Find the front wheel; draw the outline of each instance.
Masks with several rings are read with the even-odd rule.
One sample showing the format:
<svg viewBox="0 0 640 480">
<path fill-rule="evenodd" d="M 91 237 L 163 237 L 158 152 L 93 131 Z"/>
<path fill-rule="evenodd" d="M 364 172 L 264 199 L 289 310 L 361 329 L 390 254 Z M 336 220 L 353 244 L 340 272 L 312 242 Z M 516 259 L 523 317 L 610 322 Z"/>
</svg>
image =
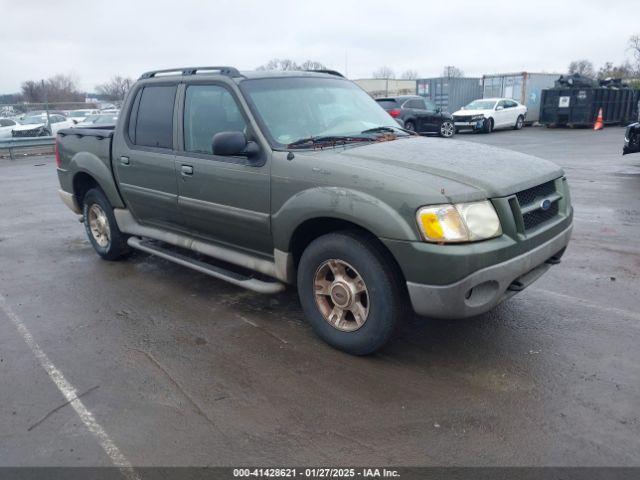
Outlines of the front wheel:
<svg viewBox="0 0 640 480">
<path fill-rule="evenodd" d="M 448 138 L 452 137 L 456 132 L 455 126 L 454 125 L 452 121 L 443 121 L 440 127 L 439 131 L 439 135 L 443 137 Z"/>
<path fill-rule="evenodd" d="M 103 259 L 110 260 L 115 260 L 120 258 L 129 252 L 129 248 L 126 242 L 126 237 L 119 229 L 114 216 L 112 206 L 101 189 L 93 188 L 86 193 L 83 199 L 83 219 L 87 235 L 94 249 Z"/>
<path fill-rule="evenodd" d="M 490 133 L 493 131 L 494 123 L 492 118 L 486 118 L 483 123 L 482 132 L 485 133 Z"/>
<path fill-rule="evenodd" d="M 299 262 L 297 280 L 298 293 L 304 313 L 316 333 L 333 347 L 354 355 L 368 355 L 385 345 L 404 316 L 404 301 L 401 279 L 396 267 L 386 256 L 372 239 L 357 233 L 345 231 L 323 235 L 315 240 L 305 249 Z"/>
<path fill-rule="evenodd" d="M 523 128 L 524 122 L 524 117 L 521 115 L 519 115 L 514 126 L 515 131 L 516 130 L 519 130 Z"/>
</svg>

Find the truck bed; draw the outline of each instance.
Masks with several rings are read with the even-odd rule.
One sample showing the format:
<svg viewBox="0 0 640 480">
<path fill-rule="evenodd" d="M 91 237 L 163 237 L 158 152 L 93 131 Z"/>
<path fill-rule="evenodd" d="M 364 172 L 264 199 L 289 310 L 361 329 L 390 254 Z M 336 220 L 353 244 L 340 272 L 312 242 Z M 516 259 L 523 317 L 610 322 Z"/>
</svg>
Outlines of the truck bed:
<svg viewBox="0 0 640 480">
<path fill-rule="evenodd" d="M 106 166 L 110 168 L 111 158 L 111 142 L 115 127 L 99 128 L 73 128 L 60 130 L 58 133 L 58 146 L 62 168 L 66 168 L 67 166 L 77 154 L 87 155 L 91 155 L 99 158 Z"/>
</svg>

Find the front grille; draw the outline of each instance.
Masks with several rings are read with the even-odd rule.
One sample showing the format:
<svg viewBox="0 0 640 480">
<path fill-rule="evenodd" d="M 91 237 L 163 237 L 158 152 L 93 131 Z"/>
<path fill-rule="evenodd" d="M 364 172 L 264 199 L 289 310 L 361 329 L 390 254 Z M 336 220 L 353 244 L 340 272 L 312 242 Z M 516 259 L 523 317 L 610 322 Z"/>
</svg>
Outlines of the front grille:
<svg viewBox="0 0 640 480">
<path fill-rule="evenodd" d="M 33 137 L 38 135 L 38 129 L 35 129 L 31 130 L 21 130 L 13 131 L 12 133 L 13 137 Z"/>
<path fill-rule="evenodd" d="M 454 116 L 454 122 L 470 122 L 472 118 L 472 116 L 468 115 L 462 115 L 460 116 Z"/>
<path fill-rule="evenodd" d="M 542 199 L 556 192 L 555 184 L 554 180 L 549 182 L 545 183 L 517 193 L 516 192 L 516 196 L 521 207 L 527 206 L 532 204 L 538 199 Z"/>
<path fill-rule="evenodd" d="M 560 200 L 562 197 L 556 189 L 556 181 L 553 180 L 519 192 L 515 194 L 519 205 L 522 222 L 523 234 L 550 221 L 557 217 L 560 212 Z M 543 208 L 543 204 L 546 209 Z"/>
<path fill-rule="evenodd" d="M 552 203 L 548 210 L 538 209 L 524 214 L 523 219 L 525 231 L 529 230 L 538 226 L 552 219 L 558 215 L 559 211 L 559 206 L 557 201 Z"/>
</svg>

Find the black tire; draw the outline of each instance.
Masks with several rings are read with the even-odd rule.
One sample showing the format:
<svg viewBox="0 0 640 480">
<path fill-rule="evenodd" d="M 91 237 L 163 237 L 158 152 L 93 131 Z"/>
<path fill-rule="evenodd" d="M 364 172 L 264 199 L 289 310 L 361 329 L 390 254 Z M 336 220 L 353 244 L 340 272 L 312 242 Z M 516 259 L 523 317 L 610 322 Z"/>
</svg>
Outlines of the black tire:
<svg viewBox="0 0 640 480">
<path fill-rule="evenodd" d="M 515 124 L 513 128 L 515 130 L 519 130 L 523 128 L 524 124 L 524 118 L 521 114 L 517 119 Z"/>
<path fill-rule="evenodd" d="M 373 353 L 387 343 L 405 315 L 407 302 L 404 293 L 402 276 L 395 265 L 381 249 L 374 240 L 356 232 L 345 231 L 326 234 L 316 239 L 304 250 L 298 266 L 297 281 L 298 294 L 305 314 L 315 332 L 330 345 L 345 352 L 356 355 L 365 355 Z M 366 286 L 365 296 L 368 312 L 363 323 L 358 327 L 352 321 L 353 331 L 344 331 L 332 325 L 325 318 L 316 299 L 315 282 L 319 273 L 329 259 L 347 263 Z M 327 295 L 326 302 L 333 301 L 333 297 Z M 344 321 L 348 321 L 348 312 Z M 364 302 L 361 296 L 359 301 Z"/>
<path fill-rule="evenodd" d="M 121 258 L 131 251 L 126 241 L 127 237 L 120 231 L 117 225 L 111 204 L 100 188 L 93 188 L 86 193 L 83 199 L 83 217 L 85 229 L 90 242 L 97 253 L 105 260 L 116 260 Z M 98 209 L 104 213 L 104 217 L 108 228 L 108 239 L 104 241 L 105 236 L 99 235 L 92 231 L 92 218 Z"/>
<path fill-rule="evenodd" d="M 493 130 L 494 123 L 492 118 L 486 118 L 483 123 L 482 132 L 485 133 L 491 133 Z"/>
<path fill-rule="evenodd" d="M 416 132 L 416 129 L 415 124 L 413 121 L 409 120 L 409 121 L 404 122 L 404 128 L 407 130 L 414 132 Z"/>
<path fill-rule="evenodd" d="M 453 122 L 449 120 L 444 120 L 441 124 L 439 128 L 438 135 L 445 138 L 449 138 L 453 137 L 456 132 L 456 130 Z"/>
</svg>

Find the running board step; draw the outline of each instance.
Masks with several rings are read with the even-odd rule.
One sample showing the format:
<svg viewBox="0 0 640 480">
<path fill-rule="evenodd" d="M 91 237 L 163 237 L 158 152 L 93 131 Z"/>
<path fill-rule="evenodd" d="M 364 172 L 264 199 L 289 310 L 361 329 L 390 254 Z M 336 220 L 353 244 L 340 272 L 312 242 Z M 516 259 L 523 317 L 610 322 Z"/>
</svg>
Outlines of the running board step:
<svg viewBox="0 0 640 480">
<path fill-rule="evenodd" d="M 227 269 L 204 262 L 165 248 L 153 242 L 136 237 L 131 237 L 126 241 L 130 247 L 155 255 L 170 261 L 233 284 L 259 293 L 268 294 L 278 293 L 285 289 L 285 285 L 277 280 L 269 281 L 262 280 Z"/>
</svg>

